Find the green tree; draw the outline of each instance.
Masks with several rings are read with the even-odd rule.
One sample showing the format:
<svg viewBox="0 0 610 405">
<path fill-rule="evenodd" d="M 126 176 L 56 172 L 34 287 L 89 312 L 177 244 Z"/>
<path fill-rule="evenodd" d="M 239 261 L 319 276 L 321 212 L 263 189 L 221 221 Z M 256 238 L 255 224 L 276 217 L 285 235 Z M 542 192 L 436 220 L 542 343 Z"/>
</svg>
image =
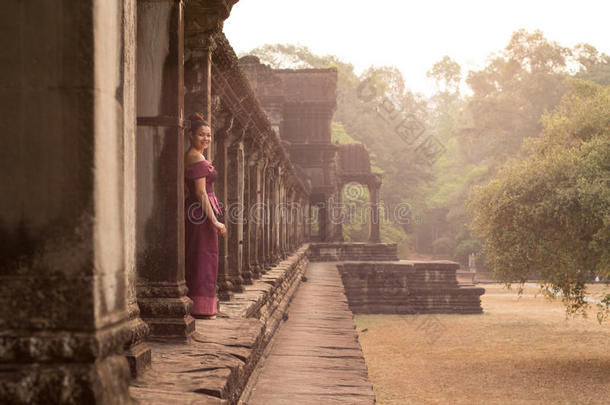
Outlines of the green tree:
<svg viewBox="0 0 610 405">
<path fill-rule="evenodd" d="M 590 82 L 573 81 L 571 90 L 554 111 L 543 116 L 544 130 L 539 138 L 527 142 L 524 149 L 528 156 L 521 160 L 514 159 L 508 162 L 488 184 L 476 188 L 471 196 L 470 207 L 474 210 L 474 228 L 484 240 L 488 263 L 493 269 L 497 278 L 506 283 L 518 282 L 522 283 L 531 278 L 539 279 L 545 292 L 553 296 L 560 293 L 568 313 L 581 312 L 587 307 L 585 283 L 597 277 L 610 278 L 610 162 L 610 86 L 603 87 Z M 604 301 L 606 314 L 610 303 L 609 294 Z"/>
<path fill-rule="evenodd" d="M 459 92 L 459 86 L 462 78 L 461 75 L 461 68 L 459 64 L 451 59 L 449 56 L 445 55 L 439 62 L 435 63 L 431 69 L 427 73 L 427 77 L 434 79 L 439 90 L 443 93 L 454 93 Z"/>
<path fill-rule="evenodd" d="M 570 50 L 546 40 L 540 31 L 529 33 L 524 30 L 520 30 L 514 33 L 504 51 L 494 58 L 483 70 L 469 73 L 467 82 L 474 92 L 468 106 L 471 122 L 460 131 L 461 135 L 469 141 L 478 145 L 471 158 L 477 161 L 491 155 L 497 157 L 500 163 L 518 152 L 523 139 L 536 136 L 542 130 L 540 118 L 544 111 L 552 109 L 559 101 L 566 90 L 563 81 L 567 75 L 566 60 L 571 54 Z"/>
</svg>

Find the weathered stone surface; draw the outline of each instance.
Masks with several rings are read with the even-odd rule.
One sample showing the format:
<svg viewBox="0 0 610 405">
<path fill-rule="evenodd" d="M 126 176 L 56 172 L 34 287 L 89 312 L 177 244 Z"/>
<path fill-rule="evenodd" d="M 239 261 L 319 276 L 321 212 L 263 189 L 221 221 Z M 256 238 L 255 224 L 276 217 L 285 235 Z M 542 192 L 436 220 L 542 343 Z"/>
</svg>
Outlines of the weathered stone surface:
<svg viewBox="0 0 610 405">
<path fill-rule="evenodd" d="M 0 50 L 0 127 L 2 131 L 0 154 L 0 313 L 0 404 L 55 404 L 131 403 L 128 393 L 129 368 L 123 352 L 132 335 L 128 297 L 132 297 L 135 253 L 134 228 L 135 205 L 133 145 L 135 141 L 134 124 L 134 66 L 135 0 L 90 1 L 83 0 L 76 3 L 35 1 L 29 2 L 2 2 L 0 36 L 11 39 Z"/>
<path fill-rule="evenodd" d="M 335 261 L 346 261 L 350 260 L 357 261 L 397 261 L 397 243 L 375 243 L 353 242 L 343 242 L 341 243 L 311 243 L 309 253 L 309 258 L 312 262 Z"/>
<path fill-rule="evenodd" d="M 342 284 L 335 263 L 311 263 L 306 270 L 308 281 L 300 285 L 288 312 L 289 316 L 272 342 L 272 348 L 257 376 L 257 380 L 250 392 L 242 398 L 242 403 L 252 405 L 336 403 L 345 404 L 375 404 L 375 396 L 369 381 L 366 366 L 353 324 L 351 312 L 347 306 Z"/>
<path fill-rule="evenodd" d="M 456 263 L 446 261 L 430 262 L 399 261 L 395 262 L 348 262 L 337 264 L 345 287 L 351 310 L 355 313 L 378 313 L 401 314 L 428 313 L 454 313 L 471 314 L 482 313 L 482 308 L 480 302 L 480 296 L 484 293 L 484 289 L 470 286 L 459 286 L 456 277 L 456 271 L 460 266 Z"/>
<path fill-rule="evenodd" d="M 261 353 L 264 333 L 264 324 L 256 319 L 219 319 L 209 321 L 197 320 L 195 332 L 188 343 L 166 342 L 151 342 L 152 354 L 152 369 L 133 382 L 130 390 L 134 398 L 145 404 L 160 404 L 167 403 L 186 404 L 197 403 L 206 404 L 235 403 Z"/>
<path fill-rule="evenodd" d="M 225 314 L 230 317 L 256 317 L 265 321 L 271 318 L 276 310 L 280 307 L 283 300 L 291 297 L 287 293 L 295 288 L 308 262 L 308 254 L 309 244 L 304 244 L 292 254 L 268 271 L 252 284 L 244 287 L 244 292 L 234 294 L 232 301 L 221 301 L 219 305 L 221 313 Z"/>
<path fill-rule="evenodd" d="M 182 343 L 169 340 L 159 340 L 149 343 L 153 352 L 152 369 L 137 379 L 131 386 L 131 394 L 143 404 L 187 403 L 205 404 L 236 403 L 244 388 L 262 352 L 280 323 L 308 262 L 307 257 L 308 245 L 304 245 L 266 274 L 267 281 L 257 280 L 242 293 L 236 293 L 233 300 L 220 303 L 221 315 L 229 318 L 220 317 L 212 321 L 196 320 L 196 329 L 188 341 Z"/>
</svg>

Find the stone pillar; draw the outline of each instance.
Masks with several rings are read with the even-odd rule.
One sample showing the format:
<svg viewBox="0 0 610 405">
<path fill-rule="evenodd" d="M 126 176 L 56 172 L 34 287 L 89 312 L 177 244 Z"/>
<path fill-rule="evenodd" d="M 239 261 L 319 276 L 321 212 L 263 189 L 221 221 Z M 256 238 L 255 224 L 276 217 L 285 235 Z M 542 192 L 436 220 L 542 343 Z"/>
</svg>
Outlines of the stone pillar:
<svg viewBox="0 0 610 405">
<path fill-rule="evenodd" d="M 194 112 L 202 112 L 206 120 L 211 125 L 212 116 L 211 111 L 212 104 L 211 83 L 212 56 L 216 46 L 212 33 L 204 30 L 197 26 L 195 19 L 192 15 L 187 13 L 187 22 L 185 30 L 185 39 L 187 51 L 185 53 L 185 107 L 187 115 Z"/>
<path fill-rule="evenodd" d="M 261 275 L 258 260 L 258 242 L 257 229 L 259 225 L 257 209 L 259 209 L 259 180 L 260 182 L 259 169 L 260 156 L 255 139 L 255 134 L 249 134 L 246 145 L 246 194 L 244 210 L 244 272 L 249 273 L 249 279 L 258 279 Z"/>
<path fill-rule="evenodd" d="M 264 252 L 265 256 L 265 268 L 270 269 L 272 265 L 272 247 L 273 213 L 274 207 L 272 187 L 274 183 L 274 169 L 271 165 L 271 158 L 268 157 L 266 170 L 265 183 L 265 211 L 264 226 L 265 232 L 264 236 L 265 244 Z"/>
<path fill-rule="evenodd" d="M 126 254 L 127 300 L 131 335 L 125 347 L 132 376 L 136 377 L 151 365 L 151 350 L 145 342 L 150 333 L 149 326 L 140 318 L 140 311 L 137 298 L 136 235 L 136 203 L 137 199 L 136 190 L 137 186 L 136 178 L 136 69 L 137 71 L 135 52 L 129 52 L 124 58 L 122 79 L 124 83 L 123 92 L 124 103 L 123 114 L 124 132 L 123 141 L 125 178 L 123 199 L 127 249 L 130 254 Z M 126 44 L 136 45 L 137 31 L 136 26 L 137 6 L 135 0 L 124 1 L 124 13 L 126 21 L 133 21 L 133 24 L 125 24 L 123 28 L 123 34 Z"/>
<path fill-rule="evenodd" d="M 381 184 L 381 176 L 377 175 L 373 175 L 373 177 L 368 185 L 370 197 L 370 211 L 369 218 L 370 224 L 369 243 L 380 243 L 380 226 L 379 209 L 380 201 L 379 192 Z"/>
<path fill-rule="evenodd" d="M 307 195 L 301 195 L 300 200 L 299 224 L 300 228 L 299 235 L 299 245 L 309 240 L 307 223 L 306 222 L 307 217 L 307 213 L 309 209 L 309 200 Z"/>
<path fill-rule="evenodd" d="M 243 202 L 240 209 L 241 213 L 243 232 L 242 246 L 243 251 L 242 258 L 242 278 L 244 279 L 244 283 L 250 285 L 253 283 L 254 275 L 251 267 L 250 236 L 250 222 L 249 213 L 251 188 L 250 165 L 249 156 L 251 152 L 251 147 L 249 139 L 244 141 L 244 155 L 243 167 L 244 173 L 244 183 Z"/>
<path fill-rule="evenodd" d="M 272 184 L 272 204 L 271 229 L 272 227 L 271 236 L 272 237 L 271 244 L 272 249 L 271 256 L 271 261 L 273 266 L 277 265 L 280 260 L 280 252 L 279 247 L 280 233 L 279 235 L 281 217 L 280 208 L 280 198 L 281 176 L 281 166 L 278 164 L 274 169 L 274 180 Z"/>
<path fill-rule="evenodd" d="M 334 200 L 331 208 L 332 212 L 331 219 L 332 232 L 333 236 L 332 240 L 335 242 L 344 242 L 343 233 L 343 222 L 345 215 L 343 204 L 343 191 L 342 187 L 339 187 Z"/>
<path fill-rule="evenodd" d="M 300 193 L 301 192 L 297 192 L 296 197 L 296 219 L 295 217 L 296 225 L 295 223 L 296 228 L 296 232 L 295 237 L 296 247 L 301 245 L 303 241 L 302 236 L 303 238 L 303 234 L 302 221 L 303 217 L 302 213 L 304 208 L 304 201 Z"/>
<path fill-rule="evenodd" d="M 212 57 L 216 48 L 215 35 L 222 31 L 222 23 L 229 15 L 232 5 L 238 0 L 226 0 L 222 1 L 208 0 L 196 1 L 186 1 L 185 18 L 185 38 L 186 42 L 185 63 L 185 78 L 186 88 L 185 101 L 187 114 L 195 112 L 203 112 L 205 118 L 211 126 L 214 119 L 212 115 Z M 213 145 L 211 145 L 207 158 L 213 162 L 216 152 Z"/>
<path fill-rule="evenodd" d="M 130 370 L 123 350 L 133 336 L 128 297 L 135 257 L 133 190 L 125 189 L 133 186 L 133 151 L 135 115 L 133 109 L 134 88 L 132 31 L 136 25 L 134 1 L 114 0 L 101 1 L 81 0 L 62 7 L 55 2 L 3 2 L 3 22 L 0 26 L 0 36 L 7 39 L 0 48 L 0 127 L 2 131 L 0 154 L 3 169 L 0 173 L 0 331 L 0 404 L 45 404 L 62 403 L 85 404 L 132 404 L 129 392 Z"/>
<path fill-rule="evenodd" d="M 319 238 L 321 242 L 325 242 L 330 240 L 329 235 L 330 231 L 328 209 L 329 201 L 328 197 L 323 203 L 319 209 L 318 214 Z"/>
<path fill-rule="evenodd" d="M 285 196 L 286 194 L 285 203 L 285 211 L 286 215 L 285 226 L 286 232 L 284 240 L 285 240 L 285 254 L 287 255 L 291 252 L 292 248 L 292 228 L 293 224 L 292 219 L 292 193 L 293 193 L 291 184 L 287 183 L 285 187 Z"/>
<path fill-rule="evenodd" d="M 304 236 L 306 241 L 311 241 L 312 239 L 311 231 L 312 219 L 313 221 L 312 214 L 313 216 L 310 200 L 306 200 L 303 212 L 304 226 Z"/>
<path fill-rule="evenodd" d="M 218 173 L 218 176 L 214 184 L 215 193 L 223 210 L 223 214 L 222 221 L 230 233 L 228 221 L 230 215 L 228 201 L 228 178 L 229 174 L 228 159 L 228 143 L 229 134 L 232 128 L 234 120 L 230 113 L 224 111 L 216 116 L 213 127 L 213 136 L 216 152 L 213 164 Z M 229 262 L 228 257 L 229 251 L 228 234 L 224 237 L 219 237 L 219 255 L 217 287 L 218 291 L 218 299 L 222 301 L 227 301 L 231 299 L 233 295 L 232 291 L 234 290 L 229 271 Z"/>
<path fill-rule="evenodd" d="M 138 116 L 137 153 L 138 185 L 137 230 L 138 254 L 137 263 L 139 279 L 138 284 L 138 301 L 143 319 L 148 323 L 153 337 L 173 337 L 185 339 L 194 331 L 194 319 L 189 315 L 193 303 L 186 295 L 187 290 L 184 277 L 184 174 L 183 159 L 184 149 L 183 112 L 183 2 L 172 0 L 139 0 L 138 5 L 138 39 L 137 110 Z"/>
<path fill-rule="evenodd" d="M 254 252 L 254 264 L 257 274 L 261 275 L 265 273 L 264 258 L 264 207 L 265 203 L 264 198 L 264 181 L 265 161 L 262 157 L 262 151 L 258 150 L 257 153 L 257 158 L 253 167 L 255 172 L 256 190 L 255 197 L 256 207 L 251 214 L 254 215 L 255 235 L 253 248 Z"/>
<path fill-rule="evenodd" d="M 293 188 L 290 189 L 289 206 L 289 248 L 290 252 L 294 251 L 297 246 L 297 218 L 298 220 L 297 211 L 298 207 L 296 199 L 296 190 Z"/>
<path fill-rule="evenodd" d="M 278 218 L 278 256 L 281 260 L 286 257 L 286 224 L 287 220 L 286 199 L 286 173 L 283 169 L 280 177 L 281 179 L 278 185 Z"/>
<path fill-rule="evenodd" d="M 228 256 L 228 277 L 234 292 L 243 292 L 244 279 L 242 275 L 243 261 L 243 214 L 244 192 L 244 148 L 242 140 L 245 130 L 242 128 L 236 128 L 231 131 L 232 135 L 230 138 L 231 142 L 227 151 L 228 160 L 227 167 L 227 208 L 226 217 L 228 248 L 227 252 Z"/>
</svg>

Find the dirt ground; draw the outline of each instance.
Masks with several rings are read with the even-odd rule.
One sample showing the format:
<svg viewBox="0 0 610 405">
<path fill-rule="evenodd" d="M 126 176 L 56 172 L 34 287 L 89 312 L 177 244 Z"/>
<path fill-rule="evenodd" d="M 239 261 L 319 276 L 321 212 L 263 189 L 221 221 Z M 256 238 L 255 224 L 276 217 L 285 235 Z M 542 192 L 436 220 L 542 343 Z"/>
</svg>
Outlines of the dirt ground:
<svg viewBox="0 0 610 405">
<path fill-rule="evenodd" d="M 594 306 L 586 319 L 581 317 L 567 319 L 561 301 L 550 301 L 541 295 L 536 288 L 526 287 L 522 297 L 500 285 L 483 285 L 487 293 L 482 297 L 484 315 L 357 315 L 355 319 L 369 372 L 379 404 L 608 404 L 610 396 L 610 319 L 600 326 Z"/>
</svg>

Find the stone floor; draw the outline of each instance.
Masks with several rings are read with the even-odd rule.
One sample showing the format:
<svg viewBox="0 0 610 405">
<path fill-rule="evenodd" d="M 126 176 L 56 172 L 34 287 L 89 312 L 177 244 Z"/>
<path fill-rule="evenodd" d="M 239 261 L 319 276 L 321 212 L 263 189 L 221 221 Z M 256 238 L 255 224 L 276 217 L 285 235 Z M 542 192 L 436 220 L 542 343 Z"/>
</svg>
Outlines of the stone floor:
<svg viewBox="0 0 610 405">
<path fill-rule="evenodd" d="M 252 386 L 244 394 L 240 403 L 253 405 L 297 404 L 375 404 L 375 398 L 357 335 L 339 274 L 335 263 L 329 262 L 309 264 L 306 270 L 307 282 L 302 282 L 288 311 L 289 317 L 282 325 L 267 351 L 258 369 L 254 372 L 251 382 Z"/>
<path fill-rule="evenodd" d="M 130 391 L 133 398 L 143 405 L 168 404 L 236 404 L 265 348 L 281 323 L 307 264 L 308 244 L 304 245 L 284 259 L 251 285 L 245 286 L 244 292 L 236 293 L 232 301 L 220 303 L 221 316 L 215 320 L 196 320 L 196 331 L 187 342 L 164 340 L 147 342 L 152 352 L 152 366 L 131 383 Z"/>
<path fill-rule="evenodd" d="M 130 390 L 132 397 L 142 404 L 227 404 L 236 402 L 241 391 L 257 362 L 263 349 L 264 324 L 259 319 L 218 319 L 211 321 L 197 320 L 195 332 L 190 343 L 148 342 L 152 350 L 152 368 L 132 383 Z"/>
</svg>

